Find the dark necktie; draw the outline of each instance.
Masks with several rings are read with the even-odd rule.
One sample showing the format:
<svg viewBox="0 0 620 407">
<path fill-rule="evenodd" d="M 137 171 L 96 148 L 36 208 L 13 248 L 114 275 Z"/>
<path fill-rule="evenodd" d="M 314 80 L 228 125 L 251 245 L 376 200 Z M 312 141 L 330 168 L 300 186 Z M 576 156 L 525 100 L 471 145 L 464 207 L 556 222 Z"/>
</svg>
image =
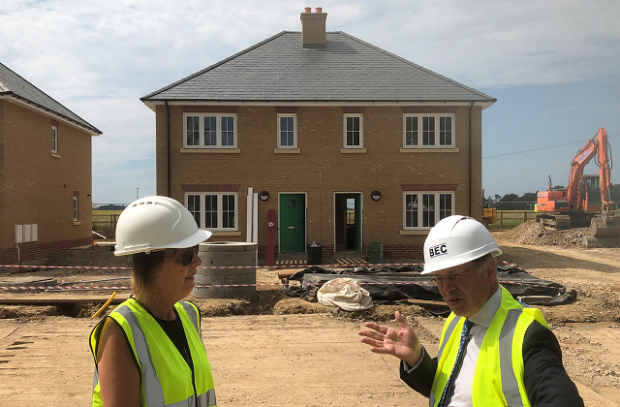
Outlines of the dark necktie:
<svg viewBox="0 0 620 407">
<path fill-rule="evenodd" d="M 452 386 L 460 370 L 463 361 L 464 351 L 466 347 L 468 333 L 473 323 L 466 319 L 462 330 L 459 348 L 453 369 L 447 382 L 445 387 L 440 401 L 437 407 L 444 407 L 447 401 L 448 395 L 451 391 Z"/>
</svg>

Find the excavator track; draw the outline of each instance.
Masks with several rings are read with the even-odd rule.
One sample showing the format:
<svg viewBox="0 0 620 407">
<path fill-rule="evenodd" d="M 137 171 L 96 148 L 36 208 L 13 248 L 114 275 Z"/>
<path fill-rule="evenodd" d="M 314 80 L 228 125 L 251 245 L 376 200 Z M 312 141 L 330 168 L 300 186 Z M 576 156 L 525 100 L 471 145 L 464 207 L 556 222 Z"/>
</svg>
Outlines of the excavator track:
<svg viewBox="0 0 620 407">
<path fill-rule="evenodd" d="M 566 215 L 539 214 L 536 215 L 536 221 L 547 227 L 558 230 L 569 229 L 571 226 L 571 220 L 570 216 Z"/>
</svg>

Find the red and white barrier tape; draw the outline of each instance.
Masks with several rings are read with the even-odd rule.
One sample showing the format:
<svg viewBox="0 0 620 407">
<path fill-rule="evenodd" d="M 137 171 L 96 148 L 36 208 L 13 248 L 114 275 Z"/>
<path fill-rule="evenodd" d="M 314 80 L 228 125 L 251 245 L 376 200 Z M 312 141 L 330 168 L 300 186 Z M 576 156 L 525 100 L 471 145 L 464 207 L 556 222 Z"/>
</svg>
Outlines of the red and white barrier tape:
<svg viewBox="0 0 620 407">
<path fill-rule="evenodd" d="M 201 269 L 243 269 L 266 268 L 273 268 L 300 269 L 313 267 L 334 268 L 343 268 L 369 266 L 373 267 L 378 266 L 410 266 L 421 265 L 424 263 L 381 263 L 377 264 L 365 263 L 359 263 L 357 264 L 306 265 L 281 265 L 270 267 L 240 266 L 222 266 L 208 267 L 200 266 Z M 57 290 L 61 291 L 82 290 L 131 290 L 131 287 L 121 287 L 105 286 L 101 287 L 85 286 L 19 286 L 17 287 L 0 287 L 0 291 L 46 290 Z M 131 270 L 131 267 L 84 266 L 44 266 L 22 265 L 0 265 L 0 267 L 27 268 L 62 269 L 116 270 Z M 198 288 L 250 287 L 253 286 L 262 286 L 285 285 L 282 283 L 274 283 L 270 284 L 253 284 L 231 285 L 197 285 Z M 430 281 L 428 282 L 415 282 L 363 283 L 363 285 L 383 285 L 387 284 L 396 285 L 423 284 L 432 284 Z M 619 283 L 571 283 L 573 284 L 598 287 L 613 286 L 619 286 Z M 502 281 L 502 283 L 517 284 L 543 288 L 548 286 L 514 281 Z M 502 263 L 532 275 L 534 274 L 512 263 L 501 261 Z M 326 283 L 306 283 L 303 285 L 322 285 Z M 589 293 L 589 291 L 579 289 L 578 291 Z M 544 277 L 535 276 L 542 279 Z"/>
<path fill-rule="evenodd" d="M 610 286 L 620 286 L 620 283 L 583 283 L 569 282 L 569 284 L 581 286 L 592 286 L 598 288 Z M 520 267 L 515 264 L 504 261 L 500 261 L 500 262 L 519 270 L 527 273 L 541 279 L 547 279 L 544 277 L 542 277 Z M 578 288 L 577 291 L 588 293 L 592 292 Z M 563 281 L 558 282 L 566 285 L 567 283 Z"/>
<path fill-rule="evenodd" d="M 113 286 L 16 286 L 6 287 L 0 286 L 0 291 L 22 291 L 45 290 L 61 291 L 84 290 L 90 291 L 103 290 L 131 290 L 133 287 Z M 204 285 L 195 285 L 195 288 L 215 288 L 238 287 L 278 286 L 289 285 L 293 284 L 277 282 L 275 283 L 247 284 Z M 414 282 L 361 282 L 360 285 L 429 285 L 434 283 L 428 281 L 418 281 Z M 501 283 L 524 285 L 534 287 L 548 288 L 548 285 L 540 285 L 527 283 L 520 281 L 502 281 Z M 328 283 L 300 283 L 292 286 L 320 286 Z M 338 276 L 347 277 L 345 273 Z M 357 282 L 350 284 L 359 284 Z"/>
<path fill-rule="evenodd" d="M 375 267 L 378 266 L 410 266 L 421 265 L 424 263 L 380 263 L 376 264 L 368 263 L 357 263 L 355 264 L 339 264 L 319 265 L 297 264 L 266 266 L 199 266 L 198 269 L 248 269 L 265 268 L 302 269 L 313 267 L 332 268 L 368 267 L 367 266 Z M 0 264 L 0 268 L 22 268 L 45 269 L 77 269 L 100 270 L 131 270 L 131 267 L 88 266 L 56 266 L 34 265 L 4 265 Z"/>
</svg>

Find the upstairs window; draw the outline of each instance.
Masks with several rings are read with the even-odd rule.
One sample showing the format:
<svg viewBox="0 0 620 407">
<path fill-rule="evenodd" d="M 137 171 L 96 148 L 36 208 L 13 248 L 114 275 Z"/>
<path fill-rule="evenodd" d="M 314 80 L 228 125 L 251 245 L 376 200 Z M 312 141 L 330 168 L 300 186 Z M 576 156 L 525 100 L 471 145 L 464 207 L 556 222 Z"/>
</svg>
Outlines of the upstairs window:
<svg viewBox="0 0 620 407">
<path fill-rule="evenodd" d="M 403 136 L 403 140 L 404 148 L 452 148 L 455 146 L 454 133 L 454 114 L 430 115 L 424 115 L 420 114 L 412 115 L 404 115 Z"/>
<path fill-rule="evenodd" d="M 454 192 L 408 192 L 404 194 L 404 230 L 414 230 L 429 229 L 436 225 L 439 220 L 454 214 Z"/>
<path fill-rule="evenodd" d="M 185 120 L 184 135 L 184 148 L 236 148 L 236 115 L 232 114 L 209 114 L 187 114 L 184 116 Z"/>
<path fill-rule="evenodd" d="M 363 114 L 344 114 L 344 148 L 363 148 Z"/>
<path fill-rule="evenodd" d="M 293 149 L 297 148 L 296 125 L 296 115 L 286 114 L 278 114 L 278 149 Z"/>
<path fill-rule="evenodd" d="M 57 127 L 55 126 L 51 126 L 51 152 L 57 154 L 58 152 L 58 142 Z"/>
</svg>

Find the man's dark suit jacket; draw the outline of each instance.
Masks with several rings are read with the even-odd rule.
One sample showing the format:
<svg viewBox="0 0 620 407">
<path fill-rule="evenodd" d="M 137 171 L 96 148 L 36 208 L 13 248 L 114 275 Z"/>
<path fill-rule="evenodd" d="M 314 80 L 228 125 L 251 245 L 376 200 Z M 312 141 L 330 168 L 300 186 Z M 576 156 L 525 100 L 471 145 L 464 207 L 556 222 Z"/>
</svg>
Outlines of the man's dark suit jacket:
<svg viewBox="0 0 620 407">
<path fill-rule="evenodd" d="M 563 366 L 561 350 L 558 341 L 552 332 L 535 320 L 528 328 L 525 335 L 523 345 L 524 375 L 524 382 L 528 398 L 533 407 L 583 407 L 584 404 L 574 384 L 568 376 Z M 409 374 L 404 369 L 403 363 L 400 364 L 400 377 L 408 386 L 425 396 L 429 398 L 438 362 L 437 358 L 431 359 L 425 351 L 424 358 L 418 367 Z"/>
</svg>

